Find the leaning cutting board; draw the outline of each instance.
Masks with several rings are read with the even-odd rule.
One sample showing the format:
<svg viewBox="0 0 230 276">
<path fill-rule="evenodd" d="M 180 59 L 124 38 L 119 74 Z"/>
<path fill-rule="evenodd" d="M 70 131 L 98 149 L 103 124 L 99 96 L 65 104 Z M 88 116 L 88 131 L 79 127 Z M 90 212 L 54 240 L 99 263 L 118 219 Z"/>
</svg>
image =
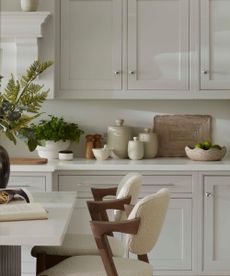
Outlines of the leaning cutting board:
<svg viewBox="0 0 230 276">
<path fill-rule="evenodd" d="M 49 161 L 45 158 L 10 158 L 10 164 L 15 165 L 21 164 L 24 165 L 34 165 L 41 164 L 45 164 Z"/>
<path fill-rule="evenodd" d="M 208 140 L 212 141 L 212 132 L 211 127 L 212 117 L 208 115 L 158 115 L 154 117 L 154 132 L 157 134 L 159 142 L 158 151 L 158 156 L 165 157 L 181 157 L 186 156 L 185 150 L 185 146 L 192 146 L 203 141 Z"/>
</svg>

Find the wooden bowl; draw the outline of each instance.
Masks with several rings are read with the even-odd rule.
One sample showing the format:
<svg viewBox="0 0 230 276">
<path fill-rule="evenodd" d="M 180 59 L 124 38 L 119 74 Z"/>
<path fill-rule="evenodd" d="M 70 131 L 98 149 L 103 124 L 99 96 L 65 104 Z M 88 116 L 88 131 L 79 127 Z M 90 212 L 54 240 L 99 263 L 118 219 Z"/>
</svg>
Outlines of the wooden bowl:
<svg viewBox="0 0 230 276">
<path fill-rule="evenodd" d="M 213 148 L 206 150 L 199 148 L 191 148 L 187 146 L 186 145 L 185 150 L 186 154 L 189 159 L 196 161 L 218 161 L 220 160 L 225 156 L 226 152 L 226 147 L 222 147 L 221 149 Z"/>
</svg>

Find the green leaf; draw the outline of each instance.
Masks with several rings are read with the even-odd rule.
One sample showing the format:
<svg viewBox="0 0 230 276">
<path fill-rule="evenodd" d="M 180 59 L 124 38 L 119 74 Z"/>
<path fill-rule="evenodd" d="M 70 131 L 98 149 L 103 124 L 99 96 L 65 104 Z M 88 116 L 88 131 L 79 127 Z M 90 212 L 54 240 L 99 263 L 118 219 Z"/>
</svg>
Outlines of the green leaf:
<svg viewBox="0 0 230 276">
<path fill-rule="evenodd" d="M 27 141 L 30 149 L 34 148 L 35 143 L 40 143 L 35 138 L 33 142 L 31 137 L 28 138 L 29 132 L 23 134 L 19 132 L 24 128 L 28 128 L 31 122 L 42 114 L 40 111 L 42 105 L 47 98 L 49 91 L 44 90 L 44 86 L 39 84 L 35 82 L 39 75 L 41 74 L 53 64 L 51 61 L 41 62 L 37 60 L 27 69 L 25 74 L 21 78 L 20 80 L 16 80 L 12 74 L 11 76 L 3 92 L 4 93 L 0 93 L 0 128 L 5 134 L 7 138 L 8 138 L 16 144 L 16 136 Z"/>
</svg>

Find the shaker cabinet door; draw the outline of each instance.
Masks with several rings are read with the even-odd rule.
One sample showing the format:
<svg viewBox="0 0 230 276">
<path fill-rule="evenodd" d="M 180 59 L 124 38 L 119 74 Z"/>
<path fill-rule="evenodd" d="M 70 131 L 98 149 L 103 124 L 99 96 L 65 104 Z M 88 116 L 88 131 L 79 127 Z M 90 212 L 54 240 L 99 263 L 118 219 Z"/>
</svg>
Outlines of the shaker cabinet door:
<svg viewBox="0 0 230 276">
<path fill-rule="evenodd" d="M 222 176 L 218 176 L 205 176 L 204 179 L 204 247 L 204 260 L 203 269 L 207 272 L 212 271 L 216 271 L 216 274 L 221 275 L 230 275 L 230 235 L 229 237 L 230 229 L 230 222 L 229 218 L 230 210 L 230 175 Z"/>
<path fill-rule="evenodd" d="M 151 90 L 157 89 L 168 90 L 187 90 L 189 87 L 188 83 L 189 67 L 189 0 L 128 0 L 128 90 L 136 89 Z"/>
<path fill-rule="evenodd" d="M 121 0 L 93 0 L 89 1 L 83 0 L 61 0 L 61 21 L 60 44 L 60 90 L 66 90 L 66 94 L 70 90 L 75 90 L 77 95 L 77 91 L 92 90 L 96 91 L 101 90 L 121 89 L 121 11 Z"/>
<path fill-rule="evenodd" d="M 230 89 L 230 21 L 230 0 L 201 0 L 201 68 L 201 89 Z"/>
<path fill-rule="evenodd" d="M 169 271 L 175 275 L 176 271 L 187 271 L 192 270 L 192 216 L 191 212 L 192 204 L 191 199 L 171 199 L 165 220 L 159 239 L 156 244 L 152 251 L 148 253 L 150 263 L 154 266 L 154 270 L 156 275 L 161 275 L 162 271 L 164 271 L 163 276 L 164 275 L 169 275 L 165 271 Z M 130 254 L 132 258 L 136 258 L 134 255 Z"/>
</svg>

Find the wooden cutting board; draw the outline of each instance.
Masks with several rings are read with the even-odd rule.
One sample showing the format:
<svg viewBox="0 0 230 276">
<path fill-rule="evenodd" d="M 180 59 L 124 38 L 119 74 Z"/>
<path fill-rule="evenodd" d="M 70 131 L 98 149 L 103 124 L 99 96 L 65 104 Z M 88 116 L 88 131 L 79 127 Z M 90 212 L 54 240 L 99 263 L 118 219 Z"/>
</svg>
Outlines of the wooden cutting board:
<svg viewBox="0 0 230 276">
<path fill-rule="evenodd" d="M 21 164 L 24 165 L 32 165 L 41 164 L 45 164 L 49 161 L 45 158 L 10 158 L 10 164 L 15 165 Z"/>
</svg>

